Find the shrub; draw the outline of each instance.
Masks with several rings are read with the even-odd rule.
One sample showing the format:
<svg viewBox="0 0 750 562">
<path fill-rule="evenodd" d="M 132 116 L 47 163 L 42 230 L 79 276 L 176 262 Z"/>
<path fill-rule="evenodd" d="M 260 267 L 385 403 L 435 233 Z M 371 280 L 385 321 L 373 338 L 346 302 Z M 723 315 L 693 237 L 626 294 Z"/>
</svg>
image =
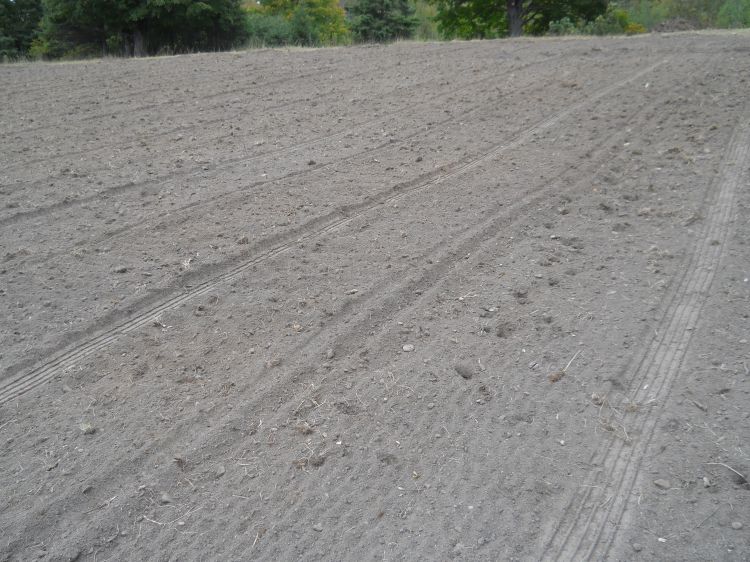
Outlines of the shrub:
<svg viewBox="0 0 750 562">
<path fill-rule="evenodd" d="M 624 30 L 627 35 L 633 35 L 647 33 L 647 29 L 640 23 L 631 22 L 626 25 Z"/>
<path fill-rule="evenodd" d="M 259 9 L 263 13 L 284 18 L 290 25 L 290 33 L 289 44 L 304 45 L 330 45 L 345 44 L 350 41 L 350 33 L 346 23 L 344 10 L 339 6 L 337 0 L 266 0 Z"/>
<path fill-rule="evenodd" d="M 590 35 L 598 35 L 629 34 L 643 33 L 647 31 L 644 26 L 630 21 L 628 12 L 620 8 L 615 4 L 610 4 L 607 8 L 605 13 L 596 17 L 593 21 L 580 21 L 574 22 L 570 19 L 566 17 L 556 21 L 550 22 L 548 33 L 552 35 L 569 35 L 573 34 Z"/>
<path fill-rule="evenodd" d="M 628 12 L 629 20 L 633 23 L 639 24 L 648 31 L 656 26 L 666 20 L 669 14 L 668 6 L 664 2 L 652 0 L 631 0 L 622 5 Z"/>
<path fill-rule="evenodd" d="M 628 13 L 624 10 L 620 9 L 616 5 L 610 4 L 604 14 L 599 16 L 592 22 L 590 22 L 589 32 L 594 35 L 603 35 L 620 34 L 624 33 L 629 24 Z"/>
<path fill-rule="evenodd" d="M 733 28 L 750 27 L 750 0 L 726 0 L 718 12 L 717 23 L 719 27 L 728 28 Z"/>
<path fill-rule="evenodd" d="M 437 11 L 434 5 L 427 3 L 426 0 L 415 0 L 414 4 L 415 8 L 415 16 L 417 20 L 417 24 L 414 33 L 415 39 L 425 41 L 434 41 L 440 38 L 436 21 Z"/>
<path fill-rule="evenodd" d="M 275 15 L 256 10 L 248 12 L 246 22 L 246 28 L 249 41 L 252 46 L 276 46 L 289 45 L 294 43 L 294 36 L 292 23 L 281 15 Z"/>
<path fill-rule="evenodd" d="M 556 21 L 549 22 L 549 34 L 558 36 L 580 34 L 582 29 L 567 17 L 566 17 Z"/>
</svg>

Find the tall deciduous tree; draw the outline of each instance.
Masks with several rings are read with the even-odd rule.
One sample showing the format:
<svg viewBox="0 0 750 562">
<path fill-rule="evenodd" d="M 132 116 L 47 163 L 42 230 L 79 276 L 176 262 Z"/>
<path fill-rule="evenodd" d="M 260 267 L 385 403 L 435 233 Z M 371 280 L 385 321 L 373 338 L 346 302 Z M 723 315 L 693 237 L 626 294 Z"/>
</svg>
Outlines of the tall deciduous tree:
<svg viewBox="0 0 750 562">
<path fill-rule="evenodd" d="M 563 18 L 592 20 L 607 9 L 608 0 L 430 0 L 437 6 L 438 12 L 437 20 L 441 30 L 445 35 L 466 38 L 481 37 L 519 36 L 524 33 L 543 34 L 548 30 L 549 23 Z"/>
</svg>

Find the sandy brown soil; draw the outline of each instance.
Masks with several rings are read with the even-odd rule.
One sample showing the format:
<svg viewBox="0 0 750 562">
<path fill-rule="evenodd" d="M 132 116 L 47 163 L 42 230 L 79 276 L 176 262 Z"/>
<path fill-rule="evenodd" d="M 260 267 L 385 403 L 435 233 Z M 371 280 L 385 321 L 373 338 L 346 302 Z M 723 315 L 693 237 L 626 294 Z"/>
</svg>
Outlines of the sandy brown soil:
<svg viewBox="0 0 750 562">
<path fill-rule="evenodd" d="M 750 560 L 750 329 L 750 105 L 750 35 L 726 33 L 578 40 L 498 41 L 317 50 L 263 51 L 166 58 L 0 66 L 0 335 L 0 560 Z"/>
</svg>

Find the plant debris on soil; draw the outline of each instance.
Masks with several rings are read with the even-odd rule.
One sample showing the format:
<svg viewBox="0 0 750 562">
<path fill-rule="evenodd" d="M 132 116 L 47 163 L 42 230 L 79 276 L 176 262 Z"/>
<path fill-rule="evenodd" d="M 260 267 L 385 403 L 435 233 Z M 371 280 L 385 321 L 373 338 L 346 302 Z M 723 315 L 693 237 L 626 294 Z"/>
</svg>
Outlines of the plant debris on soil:
<svg viewBox="0 0 750 562">
<path fill-rule="evenodd" d="M 448 560 L 747 560 L 749 555 L 750 313 L 750 107 L 747 103 L 750 38 L 748 32 L 701 32 L 634 37 L 453 42 L 324 49 L 266 50 L 142 59 L 0 65 L 0 174 L 0 560 Z"/>
</svg>

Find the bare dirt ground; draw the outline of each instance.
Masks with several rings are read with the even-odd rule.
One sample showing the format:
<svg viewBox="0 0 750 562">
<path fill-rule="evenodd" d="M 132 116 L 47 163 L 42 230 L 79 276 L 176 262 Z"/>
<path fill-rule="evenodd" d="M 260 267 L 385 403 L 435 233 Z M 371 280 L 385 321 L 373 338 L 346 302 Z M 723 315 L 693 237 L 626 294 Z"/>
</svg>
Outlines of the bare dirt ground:
<svg viewBox="0 0 750 562">
<path fill-rule="evenodd" d="M 710 33 L 607 39 L 480 42 L 193 55 L 173 58 L 0 66 L 0 338 L 0 560 L 98 560 L 750 560 L 750 356 L 750 224 L 750 34 Z"/>
</svg>

